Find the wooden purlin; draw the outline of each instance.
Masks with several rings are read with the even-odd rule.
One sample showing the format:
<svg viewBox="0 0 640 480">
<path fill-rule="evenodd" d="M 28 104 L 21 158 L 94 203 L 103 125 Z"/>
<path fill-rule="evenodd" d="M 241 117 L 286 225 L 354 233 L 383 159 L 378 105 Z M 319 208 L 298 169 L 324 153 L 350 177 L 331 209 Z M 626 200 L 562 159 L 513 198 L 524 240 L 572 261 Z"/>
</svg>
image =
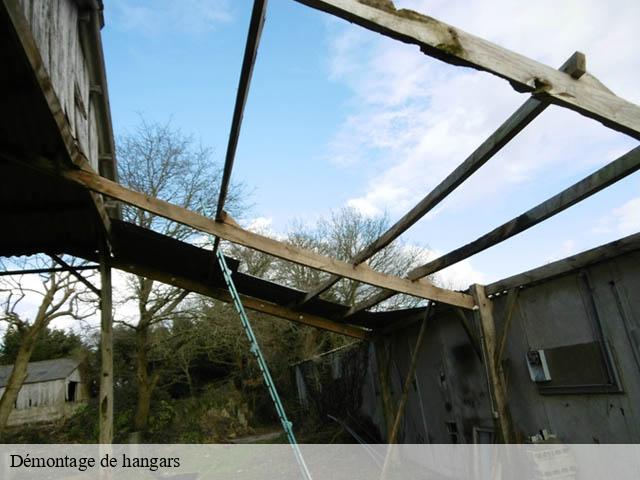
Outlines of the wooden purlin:
<svg viewBox="0 0 640 480">
<path fill-rule="evenodd" d="M 531 285 L 564 275 L 594 264 L 631 252 L 640 250 L 640 233 L 636 233 L 626 237 L 586 251 L 528 271 L 511 276 L 485 286 L 487 295 L 493 295 L 513 289 Z"/>
<path fill-rule="evenodd" d="M 222 222 L 217 222 L 202 215 L 164 201 L 124 187 L 91 171 L 56 167 L 47 158 L 31 158 L 27 164 L 8 154 L 0 152 L 8 160 L 21 163 L 40 172 L 59 176 L 71 182 L 95 192 L 212 235 L 307 267 L 338 275 L 368 284 L 410 295 L 472 310 L 475 305 L 473 298 L 469 295 L 438 287 L 427 281 L 415 282 L 378 272 L 365 265 L 354 267 L 348 263 L 251 232 L 240 227 L 231 219 L 227 218 Z"/>
<path fill-rule="evenodd" d="M 447 24 L 429 16 L 406 9 L 397 10 L 390 5 L 383 9 L 368 5 L 369 1 L 345 0 L 295 0 L 305 5 L 334 15 L 373 31 L 403 42 L 416 45 L 426 54 L 453 65 L 466 66 L 494 74 L 508 81 L 518 91 L 531 93 L 540 99 L 571 109 L 596 120 L 613 129 L 640 140 L 640 107 L 615 95 L 589 74 L 578 80 L 567 74 Z"/>
<path fill-rule="evenodd" d="M 243 60 L 231 127 L 225 158 L 218 202 L 216 208 L 216 220 L 220 221 L 223 217 L 224 206 L 230 181 L 245 108 L 256 58 L 266 14 L 267 0 L 254 0 L 254 2 Z"/>
<path fill-rule="evenodd" d="M 202 215 L 129 189 L 93 173 L 81 170 L 68 170 L 61 172 L 63 177 L 89 189 L 133 206 L 221 238 L 295 263 L 369 284 L 422 298 L 429 299 L 469 309 L 475 305 L 471 296 L 437 287 L 426 281 L 414 282 L 378 272 L 365 265 L 354 267 L 347 263 L 304 249 L 245 230 L 230 222 L 216 222 Z"/>
<path fill-rule="evenodd" d="M 452 172 L 408 212 L 384 233 L 355 256 L 351 262 L 357 265 L 367 260 L 391 243 L 438 205 L 452 192 L 493 157 L 510 141 L 546 109 L 549 103 L 530 98 L 520 107 L 504 122 L 468 157 Z M 585 72 L 585 55 L 576 51 L 559 69 L 569 74 L 574 78 L 580 78 Z M 329 289 L 340 280 L 340 277 L 332 276 L 317 287 L 309 292 L 297 306 L 298 308 Z"/>
<path fill-rule="evenodd" d="M 414 281 L 423 277 L 439 271 L 516 235 L 559 213 L 640 169 L 640 146 L 639 146 L 568 188 L 524 213 L 497 227 L 490 232 L 463 246 L 412 270 L 407 274 L 406 278 Z M 383 291 L 371 298 L 352 308 L 345 317 L 350 316 L 360 311 L 373 306 L 395 295 L 395 292 Z"/>
</svg>

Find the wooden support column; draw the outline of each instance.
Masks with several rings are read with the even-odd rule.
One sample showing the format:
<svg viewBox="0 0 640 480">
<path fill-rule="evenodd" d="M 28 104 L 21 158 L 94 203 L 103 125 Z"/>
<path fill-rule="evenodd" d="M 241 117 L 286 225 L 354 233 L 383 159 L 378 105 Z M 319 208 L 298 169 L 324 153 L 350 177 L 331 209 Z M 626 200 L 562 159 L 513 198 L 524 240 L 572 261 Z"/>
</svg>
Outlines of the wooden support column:
<svg viewBox="0 0 640 480">
<path fill-rule="evenodd" d="M 387 440 L 391 433 L 393 425 L 393 406 L 390 382 L 390 342 L 385 338 L 376 340 L 375 346 L 376 358 L 381 397 L 385 422 Z"/>
<path fill-rule="evenodd" d="M 101 335 L 100 339 L 101 359 L 101 367 L 99 401 L 99 444 L 111 444 L 113 439 L 113 335 L 112 312 L 112 288 L 110 259 L 107 245 L 103 242 L 100 252 L 101 298 L 100 302 L 101 314 Z"/>
<path fill-rule="evenodd" d="M 493 305 L 486 295 L 484 286 L 476 284 L 471 287 L 471 291 L 476 300 L 478 307 L 476 311 L 484 360 L 491 399 L 491 405 L 496 431 L 499 441 L 503 443 L 515 443 L 515 436 L 509 411 L 502 367 L 496 362 L 497 340 L 495 323 L 493 315 Z"/>
</svg>

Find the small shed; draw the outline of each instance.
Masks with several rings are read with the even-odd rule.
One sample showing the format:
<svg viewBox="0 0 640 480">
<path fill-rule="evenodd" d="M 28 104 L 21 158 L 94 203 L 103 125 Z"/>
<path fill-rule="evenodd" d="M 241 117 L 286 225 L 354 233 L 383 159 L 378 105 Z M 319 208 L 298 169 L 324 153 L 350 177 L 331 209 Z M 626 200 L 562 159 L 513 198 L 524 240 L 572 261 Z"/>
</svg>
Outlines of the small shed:
<svg viewBox="0 0 640 480">
<path fill-rule="evenodd" d="M 88 397 L 87 385 L 82 373 L 80 360 L 72 358 L 62 358 L 29 363 L 26 378 L 20 390 L 8 423 L 10 425 L 18 425 L 35 422 L 52 421 L 72 414 Z M 0 366 L 0 395 L 2 395 L 14 365 Z"/>
</svg>

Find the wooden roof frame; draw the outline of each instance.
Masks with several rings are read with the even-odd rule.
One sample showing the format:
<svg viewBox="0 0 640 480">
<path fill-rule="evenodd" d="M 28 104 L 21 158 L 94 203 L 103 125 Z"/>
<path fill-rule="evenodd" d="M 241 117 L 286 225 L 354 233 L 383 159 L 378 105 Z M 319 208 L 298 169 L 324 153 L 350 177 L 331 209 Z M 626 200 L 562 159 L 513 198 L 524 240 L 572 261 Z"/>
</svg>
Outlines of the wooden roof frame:
<svg viewBox="0 0 640 480">
<path fill-rule="evenodd" d="M 267 0 L 255 0 L 245 50 L 215 219 L 211 219 L 163 201 L 126 188 L 92 170 L 70 136 L 49 80 L 37 57 L 38 53 L 27 26 L 17 14 L 11 18 L 20 34 L 23 47 L 29 58 L 42 90 L 57 121 L 71 164 L 65 165 L 43 158 L 31 158 L 28 167 L 64 178 L 93 192 L 118 200 L 223 239 L 290 261 L 331 274 L 331 278 L 306 295 L 297 306 L 301 306 L 328 289 L 342 277 L 382 288 L 382 292 L 371 301 L 352 308 L 346 317 L 396 294 L 401 293 L 466 309 L 478 309 L 472 295 L 438 287 L 423 277 L 506 239 L 597 192 L 640 168 L 640 146 L 568 189 L 466 246 L 449 253 L 414 270 L 405 279 L 374 271 L 365 263 L 367 259 L 396 239 L 483 165 L 551 103 L 577 111 L 633 138 L 640 139 L 640 107 L 616 96 L 586 70 L 585 56 L 577 52 L 558 70 L 522 56 L 432 18 L 415 12 L 387 7 L 383 9 L 369 5 L 370 0 L 295 0 L 305 5 L 321 10 L 397 40 L 416 45 L 426 54 L 453 65 L 470 67 L 489 72 L 507 80 L 517 91 L 530 93 L 531 97 L 452 173 L 386 232 L 348 263 L 257 234 L 242 228 L 224 213 L 224 203 L 230 179 L 244 111 L 267 5 Z M 10 13 L 15 7 L 15 0 L 2 0 Z M 98 210 L 105 216 L 100 197 L 93 195 Z M 108 232 L 108 217 L 103 221 Z M 287 316 L 295 315 L 288 309 Z"/>
</svg>

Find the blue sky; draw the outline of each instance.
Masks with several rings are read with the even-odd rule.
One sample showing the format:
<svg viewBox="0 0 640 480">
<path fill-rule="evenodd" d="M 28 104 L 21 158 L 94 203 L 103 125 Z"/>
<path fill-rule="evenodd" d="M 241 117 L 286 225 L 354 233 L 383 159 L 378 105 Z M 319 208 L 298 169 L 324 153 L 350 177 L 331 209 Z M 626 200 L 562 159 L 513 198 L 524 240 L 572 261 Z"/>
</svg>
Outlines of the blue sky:
<svg viewBox="0 0 640 480">
<path fill-rule="evenodd" d="M 348 204 L 371 216 L 387 212 L 393 220 L 399 218 L 482 142 L 527 97 L 514 92 L 507 83 L 488 74 L 452 67 L 422 55 L 416 48 L 400 44 L 288 0 L 271 0 L 237 153 L 234 177 L 254 189 L 253 208 L 245 223 L 266 227 L 274 233 L 285 231 L 295 218 L 310 222 Z M 214 149 L 214 160 L 223 161 L 251 8 L 249 0 L 153 0 L 112 0 L 105 3 L 104 45 L 115 133 L 135 127 L 141 113 L 149 120 L 168 121 Z M 468 242 L 564 188 L 635 146 L 637 142 L 569 111 L 552 106 L 508 146 L 436 209 L 403 236 L 404 241 L 442 253 Z M 577 49 L 586 52 L 589 70 L 619 95 L 640 104 L 640 91 L 637 87 L 640 59 L 635 51 L 640 4 L 636 0 L 539 2 L 461 0 L 397 1 L 396 5 L 411 7 L 556 67 Z M 488 282 L 583 250 L 640 230 L 640 176 L 636 174 L 564 213 L 447 271 L 446 280 L 461 288 L 476 281 Z"/>
</svg>

